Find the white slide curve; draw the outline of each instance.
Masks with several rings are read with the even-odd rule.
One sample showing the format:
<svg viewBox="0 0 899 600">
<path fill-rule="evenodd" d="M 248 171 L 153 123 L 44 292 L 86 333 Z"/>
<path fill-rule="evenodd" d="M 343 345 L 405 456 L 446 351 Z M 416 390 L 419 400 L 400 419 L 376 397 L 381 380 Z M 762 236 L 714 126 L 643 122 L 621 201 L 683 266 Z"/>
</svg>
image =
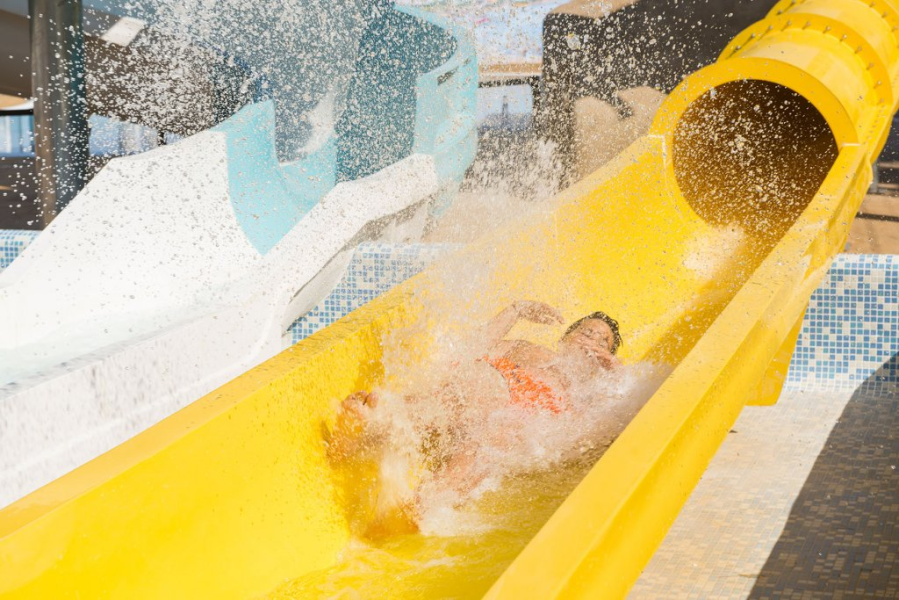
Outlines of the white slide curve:
<svg viewBox="0 0 899 600">
<path fill-rule="evenodd" d="M 367 239 L 414 240 L 423 228 L 427 200 L 440 191 L 433 157 L 416 153 L 366 178 L 338 184 L 264 257 L 252 246 L 237 221 L 229 196 L 226 141 L 223 133 L 208 130 L 175 144 L 138 155 L 113 160 L 7 270 L 0 273 L 0 507 L 5 505 L 100 454 L 287 347 L 286 327 L 328 293 L 341 275 L 356 243 Z"/>
</svg>

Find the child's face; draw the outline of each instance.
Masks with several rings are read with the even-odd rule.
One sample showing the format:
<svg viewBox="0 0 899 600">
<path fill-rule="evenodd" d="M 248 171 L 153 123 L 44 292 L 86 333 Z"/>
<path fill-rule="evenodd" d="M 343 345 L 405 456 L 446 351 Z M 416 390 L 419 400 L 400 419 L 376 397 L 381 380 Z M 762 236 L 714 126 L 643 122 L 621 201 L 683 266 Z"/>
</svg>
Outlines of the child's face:
<svg viewBox="0 0 899 600">
<path fill-rule="evenodd" d="M 590 319 L 580 324 L 577 328 L 564 336 L 560 341 L 560 353 L 578 356 L 584 355 L 598 361 L 604 368 L 609 358 L 612 354 L 612 349 L 614 342 L 614 335 L 609 325 L 599 319 Z"/>
</svg>

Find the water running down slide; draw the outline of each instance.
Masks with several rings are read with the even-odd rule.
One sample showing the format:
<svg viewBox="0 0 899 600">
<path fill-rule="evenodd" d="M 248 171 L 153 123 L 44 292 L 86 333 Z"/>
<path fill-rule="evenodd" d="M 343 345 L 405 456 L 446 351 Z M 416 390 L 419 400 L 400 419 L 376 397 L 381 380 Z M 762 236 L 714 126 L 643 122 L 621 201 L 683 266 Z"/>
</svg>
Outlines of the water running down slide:
<svg viewBox="0 0 899 600">
<path fill-rule="evenodd" d="M 532 297 L 560 307 L 569 321 L 600 308 L 618 317 L 627 342 L 620 355 L 625 362 L 660 361 L 675 367 L 640 413 L 544 524 L 511 541 L 526 546 L 509 554 L 509 538 L 487 536 L 458 545 L 454 552 L 482 555 L 480 576 L 461 570 L 449 555 L 441 577 L 396 588 L 396 560 L 377 572 L 360 565 L 351 581 L 357 590 L 389 589 L 395 596 L 483 595 L 493 598 L 622 597 L 635 581 L 745 403 L 775 402 L 805 305 L 840 247 L 871 179 L 870 164 L 884 142 L 897 99 L 899 13 L 891 2 L 863 3 L 857 0 L 813 0 L 778 4 L 767 18 L 738 36 L 717 63 L 692 75 L 668 97 L 650 132 L 604 168 L 561 194 L 546 213 L 512 225 L 470 246 L 97 459 L 0 512 L 0 593 L 15 597 L 256 597 L 293 580 L 335 567 L 351 539 L 345 506 L 323 452 L 321 425 L 333 418 L 333 400 L 390 382 L 389 362 L 426 363 L 445 339 L 487 319 L 513 300 Z M 526 329 L 519 334 L 545 344 L 554 332 Z M 425 548 L 430 541 L 411 535 L 405 549 Z M 529 511 L 528 503 L 508 504 L 509 513 Z"/>
</svg>

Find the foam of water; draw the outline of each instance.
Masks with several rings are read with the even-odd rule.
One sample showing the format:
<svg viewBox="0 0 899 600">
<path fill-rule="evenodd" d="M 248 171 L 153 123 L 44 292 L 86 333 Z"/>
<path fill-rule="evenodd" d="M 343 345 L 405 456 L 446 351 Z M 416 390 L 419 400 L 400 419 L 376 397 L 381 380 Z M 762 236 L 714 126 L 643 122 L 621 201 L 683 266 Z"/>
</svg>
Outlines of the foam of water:
<svg viewBox="0 0 899 600">
<path fill-rule="evenodd" d="M 428 376 L 399 380 L 412 383 L 414 390 L 378 389 L 380 403 L 369 415 L 369 434 L 384 446 L 378 459 L 378 512 L 401 503 L 415 502 L 422 534 L 434 536 L 475 535 L 496 526 L 465 506 L 481 499 L 487 494 L 501 491 L 510 479 L 533 476 L 566 462 L 577 461 L 609 446 L 667 375 L 667 369 L 647 363 L 627 366 L 613 372 L 602 372 L 590 380 L 568 389 L 565 410 L 559 414 L 510 404 L 507 384 L 499 372 L 482 360 L 471 360 L 471 347 L 463 359 L 443 363 L 447 366 Z M 357 524 L 356 530 L 365 530 L 364 525 Z"/>
<path fill-rule="evenodd" d="M 274 590 L 267 598 L 481 597 L 593 465 L 669 373 L 667 367 L 637 363 L 588 382 L 572 393 L 567 413 L 547 414 L 491 402 L 494 389 L 481 378 L 488 372 L 459 365 L 442 370 L 457 377 L 456 388 L 464 394 L 452 405 L 437 393 L 418 397 L 414 403 L 406 402 L 402 394 L 381 389 L 381 402 L 371 414 L 371 428 L 385 435 L 379 468 L 382 497 L 404 501 L 414 497 L 418 503 L 420 533 L 395 535 L 379 540 L 353 539 L 342 552 L 335 566 L 307 574 Z M 423 423 L 444 423 L 452 418 L 460 421 L 467 434 L 429 447 L 431 454 L 451 454 L 466 446 L 471 449 L 471 462 L 477 467 L 467 480 L 442 477 L 420 466 L 429 462 L 422 454 Z M 415 382 L 422 385 L 440 378 L 434 373 L 424 374 Z"/>
</svg>

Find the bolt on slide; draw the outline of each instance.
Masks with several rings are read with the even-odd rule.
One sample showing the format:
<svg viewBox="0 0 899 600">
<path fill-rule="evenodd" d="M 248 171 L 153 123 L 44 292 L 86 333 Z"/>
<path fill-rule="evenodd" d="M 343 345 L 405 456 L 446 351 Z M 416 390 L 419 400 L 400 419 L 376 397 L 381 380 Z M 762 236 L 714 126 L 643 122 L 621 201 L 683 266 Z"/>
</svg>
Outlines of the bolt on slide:
<svg viewBox="0 0 899 600">
<path fill-rule="evenodd" d="M 663 537 L 744 405 L 775 402 L 807 301 L 841 246 L 871 178 L 871 162 L 882 146 L 897 103 L 899 12 L 891 1 L 811 0 L 782 2 L 766 18 L 738 35 L 714 64 L 688 77 L 664 102 L 649 133 L 600 170 L 559 195 L 546 212 L 512 224 L 466 248 L 93 461 L 0 511 L 0 593 L 12 598 L 125 596 L 132 597 L 315 597 L 351 590 L 364 597 L 623 598 Z M 391 386 L 396 364 L 431 365 L 447 332 L 460 335 L 522 298 L 557 306 L 568 321 L 600 309 L 617 318 L 626 341 L 619 356 L 626 365 L 642 362 L 666 363 L 671 371 L 605 453 L 573 480 L 558 501 L 544 501 L 554 481 L 501 483 L 481 510 L 510 517 L 497 529 L 447 537 L 409 532 L 368 546 L 353 540 L 352 495 L 328 458 L 322 430 L 334 430 L 335 402 L 356 392 Z M 540 344 L 549 341 L 543 329 L 523 329 L 520 335 Z"/>
</svg>

